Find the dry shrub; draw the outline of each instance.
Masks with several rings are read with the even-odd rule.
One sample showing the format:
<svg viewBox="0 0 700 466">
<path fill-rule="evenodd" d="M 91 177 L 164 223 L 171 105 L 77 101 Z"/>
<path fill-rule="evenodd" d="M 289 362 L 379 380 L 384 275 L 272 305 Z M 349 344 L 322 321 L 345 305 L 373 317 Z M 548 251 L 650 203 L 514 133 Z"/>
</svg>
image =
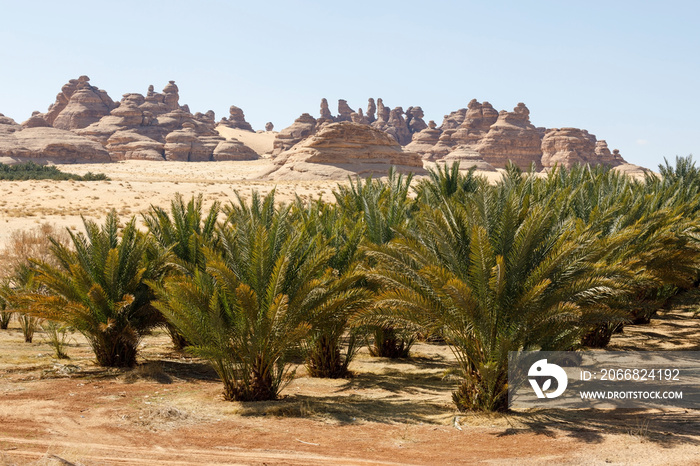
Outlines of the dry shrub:
<svg viewBox="0 0 700 466">
<path fill-rule="evenodd" d="M 11 233 L 8 243 L 2 251 L 0 273 L 4 275 L 4 278 L 8 278 L 18 271 L 22 266 L 27 264 L 28 259 L 31 258 L 52 263 L 54 259 L 50 252 L 51 243 L 49 239 L 51 237 L 62 244 L 67 245 L 70 241 L 70 237 L 65 228 L 60 228 L 53 224 L 47 223 L 43 223 L 33 228 L 26 230 L 16 230 Z"/>
</svg>

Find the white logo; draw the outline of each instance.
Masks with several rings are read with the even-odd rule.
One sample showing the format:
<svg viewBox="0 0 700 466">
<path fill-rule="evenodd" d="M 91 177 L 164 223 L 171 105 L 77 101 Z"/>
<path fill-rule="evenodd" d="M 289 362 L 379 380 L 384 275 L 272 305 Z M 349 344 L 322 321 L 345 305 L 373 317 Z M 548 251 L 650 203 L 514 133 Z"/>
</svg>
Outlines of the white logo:
<svg viewBox="0 0 700 466">
<path fill-rule="evenodd" d="M 542 359 L 535 362 L 530 368 L 528 374 L 529 377 L 548 377 L 541 386 L 536 379 L 529 378 L 529 381 L 538 398 L 555 398 L 561 395 L 565 390 L 568 383 L 568 379 L 565 371 L 559 366 L 555 364 L 548 364 L 546 359 Z M 556 379 L 557 383 L 557 387 L 555 391 L 550 393 L 543 393 L 551 387 L 552 378 Z"/>
</svg>

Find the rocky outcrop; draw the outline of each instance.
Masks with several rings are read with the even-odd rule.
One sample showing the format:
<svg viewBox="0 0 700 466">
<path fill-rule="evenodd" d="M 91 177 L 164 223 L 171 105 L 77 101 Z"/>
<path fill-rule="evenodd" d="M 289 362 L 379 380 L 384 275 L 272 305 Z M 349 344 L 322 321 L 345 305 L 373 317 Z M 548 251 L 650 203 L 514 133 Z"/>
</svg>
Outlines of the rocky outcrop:
<svg viewBox="0 0 700 466">
<path fill-rule="evenodd" d="M 106 145 L 110 137 L 118 131 L 132 130 L 157 141 L 163 143 L 165 135 L 173 129 L 175 125 L 161 125 L 155 114 L 145 108 L 157 109 L 146 102 L 143 95 L 136 93 L 124 94 L 119 106 L 99 121 L 77 132 L 77 133 L 93 139 Z"/>
<path fill-rule="evenodd" d="M 452 111 L 449 115 L 445 115 L 442 123 L 441 128 L 444 131 L 452 129 L 457 129 L 463 122 L 465 118 L 467 112 L 467 108 L 463 108 L 453 112 Z"/>
<path fill-rule="evenodd" d="M 463 121 L 455 131 L 451 135 L 451 143 L 455 145 L 468 145 L 475 144 L 487 134 L 491 126 L 497 121 L 499 114 L 488 102 L 480 103 L 475 99 L 468 103 L 468 108 Z"/>
<path fill-rule="evenodd" d="M 541 160 L 542 156 L 540 136 L 536 128 L 529 121 L 529 111 L 524 103 L 518 103 L 513 112 L 501 111 L 496 122 L 490 127 L 488 132 L 475 146 L 476 150 L 481 154 L 485 161 L 497 168 L 504 168 L 509 160 L 523 169 L 528 169 L 533 162 L 537 170 L 542 169 Z"/>
<path fill-rule="evenodd" d="M 401 107 L 397 107 L 391 110 L 387 125 L 384 129 L 384 131 L 395 139 L 402 146 L 409 144 L 412 139 L 412 135 L 407 123 L 403 116 L 403 110 Z"/>
<path fill-rule="evenodd" d="M 219 142 L 213 152 L 212 160 L 217 161 L 232 161 L 255 160 L 259 158 L 259 156 L 255 151 L 238 140 L 233 139 Z"/>
<path fill-rule="evenodd" d="M 410 133 L 414 134 L 428 128 L 428 126 L 423 119 L 424 113 L 420 105 L 415 107 L 409 107 L 406 112 L 406 122 L 409 129 Z"/>
<path fill-rule="evenodd" d="M 368 101 L 366 116 L 370 124 L 374 122 L 376 119 L 375 114 L 377 110 L 377 107 L 373 98 L 369 98 Z"/>
<path fill-rule="evenodd" d="M 349 106 L 346 100 L 342 99 L 338 99 L 338 115 L 335 119 L 336 122 L 351 121 L 352 118 L 351 115 L 356 112 L 351 108 Z"/>
<path fill-rule="evenodd" d="M 0 156 L 3 162 L 21 162 L 31 160 L 39 162 L 49 161 L 57 163 L 94 162 L 107 162 L 111 160 L 108 152 L 100 144 L 68 131 L 47 127 L 38 127 L 24 128 L 12 119 L 0 113 Z"/>
<path fill-rule="evenodd" d="M 280 131 L 276 136 L 273 146 L 273 150 L 272 154 L 276 155 L 289 149 L 299 142 L 314 134 L 316 129 L 317 123 L 316 119 L 307 113 L 304 113 L 294 121 L 292 125 Z"/>
<path fill-rule="evenodd" d="M 587 163 L 595 158 L 596 138 L 584 130 L 573 128 L 553 128 L 546 131 L 541 143 L 542 154 L 541 161 L 542 165 L 546 168 L 550 168 L 556 166 L 560 166 L 570 168 L 574 165 Z"/>
<path fill-rule="evenodd" d="M 315 135 L 298 144 L 291 149 L 281 153 L 275 159 L 276 169 L 267 176 L 277 179 L 333 178 L 342 179 L 349 174 L 359 174 L 363 176 L 376 175 L 385 175 L 391 166 L 402 172 L 410 172 L 423 173 L 421 156 L 415 153 L 404 151 L 394 139 L 385 133 L 370 126 L 348 122 L 341 122 L 326 125 Z"/>
<path fill-rule="evenodd" d="M 329 109 L 329 105 L 328 102 L 326 98 L 322 98 L 320 106 L 320 119 L 324 121 L 330 122 L 334 122 L 334 118 L 332 114 Z"/>
<path fill-rule="evenodd" d="M 390 115 L 390 109 L 383 104 L 382 98 L 378 98 L 376 106 L 377 116 L 376 120 L 372 124 L 372 126 L 378 129 L 385 127 L 389 119 Z"/>
<path fill-rule="evenodd" d="M 22 129 L 22 126 L 16 123 L 12 118 L 8 117 L 1 113 L 0 114 L 0 135 L 5 134 L 13 133 Z"/>
<path fill-rule="evenodd" d="M 428 124 L 428 127 L 419 132 L 413 134 L 411 143 L 405 146 L 405 149 L 409 151 L 418 153 L 423 156 L 424 159 L 431 159 L 433 155 L 433 150 L 439 140 L 441 134 L 441 130 L 437 129 L 435 122 L 431 120 Z"/>
<path fill-rule="evenodd" d="M 574 128 L 555 128 L 546 130 L 542 143 L 542 165 L 546 168 L 550 168 L 556 165 L 569 168 L 577 164 L 605 165 L 616 166 L 625 163 L 619 155 L 619 150 L 617 157 L 612 154 L 604 140 L 597 141 L 596 137 L 585 130 Z"/>
<path fill-rule="evenodd" d="M 114 160 L 126 160 L 131 159 L 160 161 L 164 160 L 164 143 L 157 141 L 142 134 L 135 130 L 121 130 L 112 134 L 108 139 L 105 147 L 109 152 Z"/>
<path fill-rule="evenodd" d="M 167 135 L 165 139 L 164 152 L 165 159 L 171 161 L 206 161 L 211 160 L 212 152 L 198 137 L 193 123 L 188 122 L 183 124 L 183 128 L 172 132 Z"/>
<path fill-rule="evenodd" d="M 241 129 L 249 131 L 253 131 L 252 127 L 245 119 L 243 110 L 235 106 L 231 106 L 229 110 L 229 117 L 227 118 L 224 117 L 220 123 L 228 127 L 233 128 Z"/>
<path fill-rule="evenodd" d="M 640 179 L 644 179 L 647 174 L 653 173 L 652 171 L 646 168 L 637 165 L 626 163 L 619 154 L 619 150 L 613 150 L 613 155 L 614 159 L 622 162 L 614 166 L 613 170 L 617 171 L 633 178 Z"/>
<path fill-rule="evenodd" d="M 610 151 L 605 141 L 597 141 L 594 135 L 576 128 L 547 129 L 530 124 L 528 108 L 520 102 L 512 112 L 498 112 L 487 102 L 470 101 L 468 106 L 445 115 L 441 126 L 424 121 L 424 112 L 420 106 L 389 109 L 381 99 L 369 99 L 366 112 L 359 108 L 355 112 L 344 99 L 338 99 L 338 115 L 333 115 L 325 98 L 321 100 L 319 119 L 304 113 L 291 125 L 278 133 L 269 134 L 274 128 L 269 121 L 257 139 L 241 108 L 231 106 L 227 117 L 221 119 L 218 130 L 213 111 L 191 113 L 189 107 L 179 103 L 179 89 L 172 80 L 158 93 L 151 84 L 146 94 L 132 93 L 124 94 L 120 102 L 114 104 L 105 91 L 91 85 L 86 75 L 65 84 L 46 114 L 35 112 L 19 129 L 63 128 L 102 144 L 116 160 L 134 158 L 150 160 L 240 160 L 252 157 L 252 151 L 243 144 L 255 145 L 265 138 L 265 149 L 253 148 L 257 153 L 277 155 L 324 131 L 334 123 L 347 122 L 381 131 L 412 153 L 419 154 L 428 161 L 463 160 L 467 163 L 482 163 L 503 168 L 510 160 L 526 170 L 534 161 L 536 167 L 582 163 L 617 165 L 625 163 L 618 153 Z M 4 134 L 18 131 L 16 122 L 2 124 Z"/>
<path fill-rule="evenodd" d="M 480 153 L 475 150 L 472 146 L 459 146 L 442 158 L 436 161 L 438 164 L 446 164 L 451 167 L 453 163 L 458 162 L 461 170 L 467 170 L 473 168 L 477 170 L 495 172 L 496 168 L 492 165 L 484 160 Z"/>
<path fill-rule="evenodd" d="M 7 125 L 0 124 L 0 157 L 7 158 L 18 162 L 32 160 L 39 162 L 49 161 L 57 163 L 96 162 L 107 162 L 111 161 L 108 151 L 98 143 L 77 135 L 69 131 L 46 127 L 41 127 L 11 130 L 6 127 Z"/>
<path fill-rule="evenodd" d="M 88 76 L 82 76 L 76 80 L 72 80 L 62 87 L 62 91 L 58 94 L 55 102 L 43 117 L 47 125 L 58 129 L 71 130 L 84 128 L 110 113 L 116 105 L 105 91 L 90 85 Z M 37 122 L 32 122 L 32 127 L 41 127 Z"/>
<path fill-rule="evenodd" d="M 21 125 L 23 128 L 46 127 L 50 127 L 49 123 L 46 121 L 45 116 L 38 111 L 34 111 L 29 119 L 23 122 Z"/>
<path fill-rule="evenodd" d="M 620 154 L 618 149 L 614 149 L 611 153 L 605 140 L 600 140 L 596 142 L 595 153 L 597 163 L 604 164 L 612 166 L 616 166 L 624 164 L 628 164 L 627 163 Z"/>
<path fill-rule="evenodd" d="M 274 127 L 274 124 L 271 122 L 267 122 L 265 125 L 265 131 L 270 132 L 268 131 L 273 131 Z"/>
<path fill-rule="evenodd" d="M 160 93 L 154 92 L 152 84 L 148 89 L 146 96 L 138 93 L 124 94 L 117 107 L 97 122 L 76 132 L 103 144 L 116 160 L 130 159 L 195 161 L 214 160 L 213 152 L 223 140 L 216 131 L 215 113 L 210 110 L 204 113 L 199 112 L 191 114 L 188 107 L 179 105 L 179 91 L 174 81 L 170 81 Z M 222 120 L 226 126 L 252 132 L 252 127 L 246 122 L 242 110 L 232 105 L 229 117 Z M 234 152 L 243 152 L 230 148 L 222 149 L 220 158 L 235 157 Z"/>
</svg>

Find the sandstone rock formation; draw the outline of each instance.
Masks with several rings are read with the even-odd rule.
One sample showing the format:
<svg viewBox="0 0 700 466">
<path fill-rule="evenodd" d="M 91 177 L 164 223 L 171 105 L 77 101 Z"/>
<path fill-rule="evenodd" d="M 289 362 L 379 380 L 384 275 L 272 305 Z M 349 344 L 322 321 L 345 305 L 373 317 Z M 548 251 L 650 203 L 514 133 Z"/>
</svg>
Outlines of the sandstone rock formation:
<svg viewBox="0 0 700 466">
<path fill-rule="evenodd" d="M 441 134 L 441 130 L 437 129 L 435 122 L 431 120 L 426 128 L 419 132 L 413 133 L 412 140 L 408 145 L 404 146 L 406 150 L 418 153 L 422 155 L 424 159 L 430 159 L 433 153 L 433 149 L 438 142 Z"/>
<path fill-rule="evenodd" d="M 406 145 L 411 142 L 412 135 L 406 121 L 403 117 L 403 110 L 400 106 L 390 110 L 390 114 L 387 126 L 384 130 L 387 134 L 391 135 L 401 146 Z"/>
<path fill-rule="evenodd" d="M 50 127 L 49 123 L 46 121 L 45 116 L 38 111 L 34 111 L 29 119 L 23 122 L 21 125 L 23 128 L 44 127 Z"/>
<path fill-rule="evenodd" d="M 413 134 L 421 131 L 429 127 L 428 126 L 423 119 L 424 113 L 420 105 L 415 107 L 409 107 L 406 112 L 407 117 L 406 122 L 411 133 Z"/>
<path fill-rule="evenodd" d="M 553 128 L 546 131 L 541 143 L 542 152 L 541 163 L 546 168 L 553 167 L 556 165 L 569 168 L 576 164 L 583 164 L 588 162 L 595 157 L 596 139 L 586 131 L 575 128 Z"/>
<path fill-rule="evenodd" d="M 223 124 L 228 127 L 232 128 L 236 128 L 250 131 L 254 131 L 252 127 L 245 119 L 243 110 L 238 107 L 232 105 L 229 110 L 229 118 L 223 118 L 220 124 Z"/>
<path fill-rule="evenodd" d="M 475 99 L 468 103 L 468 108 L 463 121 L 455 131 L 451 135 L 451 142 L 456 145 L 463 144 L 475 144 L 487 134 L 491 126 L 497 121 L 499 114 L 488 102 L 480 103 Z"/>
<path fill-rule="evenodd" d="M 327 178 L 344 179 L 348 174 L 355 173 L 363 176 L 376 175 L 385 175 L 390 167 L 394 166 L 398 171 L 419 173 L 423 172 L 421 156 L 415 153 L 404 151 L 394 139 L 385 133 L 368 125 L 345 122 L 327 124 L 315 135 L 298 144 L 291 149 L 281 153 L 275 159 L 276 169 L 267 176 L 277 179 L 307 179 Z"/>
<path fill-rule="evenodd" d="M 351 121 L 351 115 L 356 112 L 348 105 L 346 100 L 342 99 L 338 99 L 338 115 L 335 119 L 336 122 Z"/>
<path fill-rule="evenodd" d="M 495 172 L 496 168 L 492 165 L 484 160 L 480 153 L 475 150 L 472 146 L 459 146 L 442 158 L 436 161 L 437 163 L 441 164 L 445 163 L 449 166 L 456 162 L 459 162 L 460 169 L 465 170 L 473 168 L 477 170 Z"/>
<path fill-rule="evenodd" d="M 345 100 L 339 99 L 339 115 L 334 117 L 329 110 L 327 99 L 322 99 L 320 109 L 321 117 L 317 120 L 306 114 L 280 133 L 275 141 L 275 154 L 279 154 L 320 131 L 331 122 L 349 121 L 361 125 L 368 125 L 389 135 L 409 151 L 419 153 L 425 160 L 438 161 L 465 159 L 470 163 L 483 164 L 484 169 L 503 168 L 510 160 L 523 169 L 528 169 L 533 162 L 537 169 L 557 163 L 596 163 L 616 164 L 623 163 L 622 159 L 617 160 L 602 143 L 596 147 L 597 141 L 584 130 L 565 128 L 545 137 L 553 131 L 530 124 L 528 108 L 520 102 L 512 112 L 497 112 L 489 102 L 470 101 L 467 107 L 446 115 L 440 128 L 433 122 L 426 125 L 422 108 L 418 106 L 409 107 L 404 113 L 402 106 L 389 110 L 380 97 L 376 102 L 369 98 L 366 116 L 361 109 L 354 113 Z M 459 152 L 448 157 L 453 150 Z"/>
<path fill-rule="evenodd" d="M 6 117 L 4 114 L 0 113 L 0 134 L 6 134 L 13 133 L 22 129 L 22 127 L 18 124 L 10 117 Z"/>
<path fill-rule="evenodd" d="M 617 171 L 633 178 L 639 179 L 643 179 L 648 174 L 653 173 L 649 169 L 633 164 L 625 162 L 619 153 L 619 150 L 615 149 L 612 155 L 614 160 L 621 161 L 620 163 L 614 166 L 613 170 Z"/>
<path fill-rule="evenodd" d="M 523 169 L 528 169 L 533 162 L 537 170 L 542 169 L 541 160 L 542 156 L 540 136 L 534 125 L 529 122 L 529 111 L 523 103 L 518 103 L 513 112 L 501 111 L 496 122 L 490 128 L 487 134 L 476 144 L 476 150 L 481 154 L 485 161 L 498 168 L 504 168 L 509 160 Z"/>
<path fill-rule="evenodd" d="M 214 112 L 210 110 L 204 113 L 199 112 L 191 114 L 187 105 L 179 105 L 179 90 L 173 80 L 164 87 L 162 93 L 155 93 L 152 84 L 148 89 L 146 96 L 136 93 L 127 93 L 109 115 L 83 129 L 75 130 L 79 134 L 85 136 L 101 143 L 109 150 L 115 160 L 127 159 L 197 161 L 227 159 L 239 157 L 250 157 L 249 151 L 232 148 L 241 142 L 221 149 L 218 158 L 214 158 L 214 151 L 224 139 L 217 132 Z M 252 128 L 246 121 L 242 110 L 231 105 L 229 118 L 222 119 L 225 126 L 252 132 Z"/>
<path fill-rule="evenodd" d="M 105 147 L 109 152 L 114 160 L 125 160 L 129 159 L 163 161 L 163 157 L 164 143 L 159 142 L 142 134 L 135 130 L 119 130 L 112 134 L 108 139 Z"/>
<path fill-rule="evenodd" d="M 456 111 L 450 113 L 449 115 L 445 115 L 441 127 L 442 131 L 453 129 L 457 129 L 463 122 L 465 118 L 467 112 L 467 108 L 463 108 Z"/>
<path fill-rule="evenodd" d="M 327 99 L 323 97 L 320 106 L 320 119 L 325 120 L 323 121 L 333 122 L 334 118 L 329 109 L 329 105 Z"/>
<path fill-rule="evenodd" d="M 597 141 L 596 137 L 585 130 L 575 128 L 547 129 L 542 142 L 542 165 L 546 168 L 550 168 L 556 165 L 569 168 L 576 164 L 602 164 L 612 166 L 620 165 L 624 163 L 618 152 L 617 156 L 613 156 L 604 140 Z"/>
<path fill-rule="evenodd" d="M 275 134 L 268 134 L 275 128 L 269 121 L 257 139 L 241 108 L 231 105 L 228 116 L 217 125 L 213 111 L 191 113 L 188 106 L 179 104 L 179 88 L 172 80 L 158 93 L 151 84 L 146 94 L 126 93 L 117 104 L 103 91 L 91 85 L 86 75 L 65 84 L 46 114 L 36 112 L 20 126 L 0 116 L 0 131 L 5 135 L 31 129 L 65 129 L 99 143 L 108 150 L 112 160 L 135 159 L 154 160 L 247 160 L 263 153 L 277 155 L 289 150 L 320 133 L 326 141 L 333 135 L 346 138 L 360 137 L 358 141 L 351 139 L 337 143 L 367 145 L 367 134 L 349 130 L 326 132 L 328 127 L 342 121 L 384 133 L 409 152 L 421 155 L 425 160 L 442 162 L 458 160 L 487 169 L 505 167 L 509 160 L 526 170 L 533 162 L 537 168 L 578 163 L 617 165 L 626 164 L 617 151 L 611 153 L 605 141 L 599 141 L 585 130 L 574 128 L 548 129 L 531 125 L 527 107 L 520 102 L 512 112 L 498 112 L 487 102 L 470 101 L 467 107 L 448 113 L 439 127 L 432 121 L 426 124 L 422 108 L 417 106 L 389 109 L 381 98 L 368 100 L 366 113 L 360 108 L 355 112 L 344 99 L 338 99 L 338 116 L 331 114 L 327 100 L 322 98 L 318 120 L 305 112 L 292 125 Z M 101 158 L 103 153 L 92 153 L 87 159 Z M 7 146 L 17 147 L 16 137 Z M 78 140 L 73 139 L 69 144 L 78 145 Z M 90 153 L 86 145 L 81 151 Z"/>
<path fill-rule="evenodd" d="M 5 162 L 20 162 L 30 160 L 41 162 L 49 161 L 57 163 L 96 162 L 107 162 L 111 160 L 108 151 L 98 143 L 77 135 L 69 131 L 46 127 L 23 128 L 13 120 L 0 115 L 0 157 Z"/>
<path fill-rule="evenodd" d="M 185 122 L 181 130 L 176 130 L 168 134 L 165 139 L 164 154 L 166 160 L 177 161 L 209 161 L 212 153 L 200 140 L 197 135 L 194 124 L 190 122 Z"/>
<path fill-rule="evenodd" d="M 56 101 L 43 117 L 48 125 L 58 129 L 71 130 L 83 128 L 97 121 L 108 114 L 116 105 L 105 91 L 90 85 L 88 76 L 82 76 L 77 79 L 70 80 L 56 97 Z M 37 127 L 42 126 L 34 121 L 31 127 Z"/>
<path fill-rule="evenodd" d="M 377 101 L 377 122 L 382 121 L 385 125 L 388 121 L 390 116 L 390 110 L 389 108 L 384 106 L 382 98 L 378 98 Z"/>
<path fill-rule="evenodd" d="M 259 158 L 259 154 L 251 148 L 239 141 L 234 139 L 230 140 L 220 141 L 213 151 L 212 160 L 217 161 L 232 161 L 255 160 Z"/>
<path fill-rule="evenodd" d="M 274 127 L 274 126 L 272 122 L 267 122 L 265 125 L 265 131 L 273 131 Z"/>
<path fill-rule="evenodd" d="M 616 166 L 627 163 L 621 156 L 618 149 L 614 149 L 612 153 L 611 153 L 605 140 L 597 140 L 595 150 L 596 159 L 600 164 L 604 164 L 612 166 Z"/>
<path fill-rule="evenodd" d="M 294 121 L 292 125 L 279 132 L 276 136 L 273 147 L 273 155 L 276 155 L 290 148 L 299 142 L 314 134 L 317 123 L 316 119 L 307 113 L 304 113 Z"/>
<path fill-rule="evenodd" d="M 194 161 L 245 158 L 252 157 L 249 148 L 242 148 L 239 140 L 221 147 L 215 159 L 214 152 L 225 139 L 217 133 L 214 111 L 190 113 L 189 106 L 179 104 L 179 90 L 174 81 L 170 81 L 160 93 L 154 91 L 154 87 L 150 85 L 146 94 L 126 93 L 119 103 L 114 103 L 104 91 L 90 85 L 88 77 L 82 76 L 67 83 L 46 114 L 36 112 L 22 125 L 26 129 L 66 129 L 77 135 L 78 139 L 70 137 L 66 144 L 80 147 L 86 161 L 97 159 L 104 160 L 104 151 L 95 152 L 91 141 L 99 143 L 108 150 L 112 160 L 136 159 L 151 160 L 189 160 Z M 252 132 L 252 128 L 246 121 L 241 109 L 231 106 L 229 119 L 225 119 L 228 126 Z M 44 132 L 63 141 L 69 136 L 53 132 Z M 63 152 L 61 156 L 67 161 L 80 160 Z M 18 151 L 13 141 L 13 154 Z M 58 157 L 53 151 L 51 157 Z M 44 157 L 41 153 L 34 157 Z"/>
<path fill-rule="evenodd" d="M 366 116 L 370 124 L 373 123 L 376 119 L 375 115 L 377 108 L 377 107 L 373 98 L 369 98 L 368 101 Z"/>
</svg>

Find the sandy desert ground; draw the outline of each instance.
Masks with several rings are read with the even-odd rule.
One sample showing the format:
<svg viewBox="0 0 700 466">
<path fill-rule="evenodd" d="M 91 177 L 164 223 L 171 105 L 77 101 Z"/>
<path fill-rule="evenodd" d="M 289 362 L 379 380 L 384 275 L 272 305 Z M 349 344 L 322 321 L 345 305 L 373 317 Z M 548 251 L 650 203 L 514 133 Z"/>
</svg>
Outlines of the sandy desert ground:
<svg viewBox="0 0 700 466">
<path fill-rule="evenodd" d="M 321 464 L 506 464 L 619 465 L 700 464 L 700 415 L 689 410 L 543 411 L 489 415 L 456 413 L 450 400 L 455 381 L 444 375 L 455 359 L 445 345 L 420 343 L 415 346 L 410 360 L 398 361 L 370 357 L 363 348 L 352 366 L 354 377 L 347 380 L 313 379 L 299 365 L 295 379 L 284 389 L 282 401 L 238 404 L 222 400 L 220 383 L 205 363 L 172 351 L 166 333 L 158 332 L 142 341 L 140 365 L 132 371 L 96 368 L 84 339 L 75 333 L 68 346 L 69 360 L 55 360 L 41 332 L 31 344 L 24 343 L 16 322 L 0 334 L 0 464 L 76 465 L 163 464 L 277 464 L 298 465 Z M 700 349 L 700 329 L 694 312 L 700 296 L 683 299 L 648 326 L 628 327 L 623 334 L 614 336 L 610 349 Z"/>
<path fill-rule="evenodd" d="M 265 194 L 275 187 L 279 201 L 291 202 L 296 195 L 306 199 L 321 196 L 330 200 L 330 192 L 337 182 L 280 182 L 260 181 L 255 178 L 269 170 L 271 163 L 268 159 L 249 162 L 228 162 L 206 163 L 130 161 L 107 164 L 88 164 L 60 165 L 62 171 L 79 174 L 90 172 L 107 174 L 111 180 L 86 182 L 66 181 L 0 181 L 0 244 L 4 244 L 13 230 L 29 228 L 47 222 L 61 227 L 78 228 L 82 225 L 81 215 L 100 222 L 109 210 L 114 209 L 125 219 L 148 210 L 150 205 L 168 206 L 176 192 L 187 198 L 199 194 L 203 195 L 205 206 L 217 200 L 226 203 L 235 199 L 234 189 L 246 197 L 253 189 Z"/>
</svg>

